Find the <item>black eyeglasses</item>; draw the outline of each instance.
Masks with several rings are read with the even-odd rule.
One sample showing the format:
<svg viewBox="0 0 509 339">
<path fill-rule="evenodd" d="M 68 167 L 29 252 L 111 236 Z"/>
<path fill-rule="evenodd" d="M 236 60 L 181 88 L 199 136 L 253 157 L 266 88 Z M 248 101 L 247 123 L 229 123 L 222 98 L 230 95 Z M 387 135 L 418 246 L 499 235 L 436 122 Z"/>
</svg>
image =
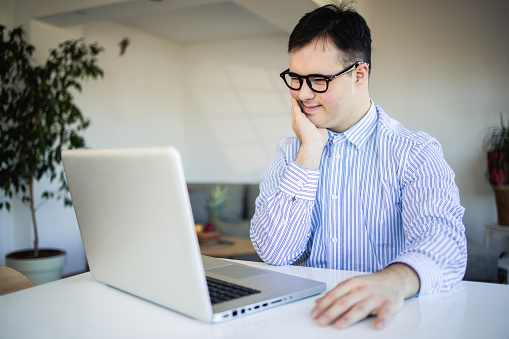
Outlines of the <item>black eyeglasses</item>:
<svg viewBox="0 0 509 339">
<path fill-rule="evenodd" d="M 310 74 L 305 76 L 294 73 L 289 71 L 288 69 L 281 73 L 280 72 L 280 76 L 288 87 L 293 90 L 300 90 L 303 84 L 304 78 L 308 86 L 311 90 L 318 93 L 322 93 L 327 91 L 329 84 L 329 82 L 343 75 L 352 71 L 357 68 L 361 64 L 366 64 L 369 68 L 369 63 L 362 61 L 357 61 L 357 62 L 349 66 L 343 70 L 336 74 L 332 76 L 328 76 L 320 74 Z"/>
</svg>

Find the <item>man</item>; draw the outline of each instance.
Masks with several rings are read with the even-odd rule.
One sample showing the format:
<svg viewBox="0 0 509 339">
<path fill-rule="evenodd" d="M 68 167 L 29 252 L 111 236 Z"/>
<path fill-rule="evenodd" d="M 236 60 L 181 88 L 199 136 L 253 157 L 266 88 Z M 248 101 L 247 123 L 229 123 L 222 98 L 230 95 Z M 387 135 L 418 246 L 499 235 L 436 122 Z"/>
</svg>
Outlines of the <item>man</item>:
<svg viewBox="0 0 509 339">
<path fill-rule="evenodd" d="M 280 265 L 290 264 L 367 272 L 372 274 L 358 276 L 341 283 L 318 301 L 310 314 L 321 325 L 335 324 L 336 328 L 345 328 L 371 315 L 376 315 L 374 327 L 382 330 L 394 313 L 401 309 L 406 298 L 447 290 L 463 277 L 466 265 L 466 242 L 462 220 L 464 209 L 460 206 L 458 189 L 454 182 L 454 174 L 444 159 L 438 142 L 426 133 L 408 131 L 371 101 L 368 87 L 371 62 L 371 34 L 365 20 L 348 6 L 327 5 L 305 15 L 296 26 L 289 39 L 290 69 L 280 74 L 290 90 L 292 105 L 292 129 L 297 137 L 284 139 L 279 143 L 274 156 L 262 175 L 255 213 L 251 223 L 251 239 L 260 257 L 269 264 Z"/>
</svg>

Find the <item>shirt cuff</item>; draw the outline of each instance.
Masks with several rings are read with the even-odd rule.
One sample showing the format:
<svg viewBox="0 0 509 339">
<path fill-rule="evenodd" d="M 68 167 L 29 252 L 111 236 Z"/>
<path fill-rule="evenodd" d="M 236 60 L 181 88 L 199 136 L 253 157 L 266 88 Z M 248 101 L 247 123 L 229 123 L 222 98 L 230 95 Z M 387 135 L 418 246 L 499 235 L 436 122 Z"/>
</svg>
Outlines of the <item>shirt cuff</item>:
<svg viewBox="0 0 509 339">
<path fill-rule="evenodd" d="M 440 269 L 434 261 L 428 257 L 424 255 L 416 253 L 403 253 L 391 263 L 402 263 L 411 267 L 418 274 L 420 281 L 420 288 L 417 295 L 426 295 L 440 291 L 442 282 L 442 273 Z"/>
<path fill-rule="evenodd" d="M 308 169 L 292 160 L 280 184 L 281 191 L 297 199 L 301 199 L 313 201 L 315 200 L 319 177 L 321 172 L 317 169 Z"/>
</svg>

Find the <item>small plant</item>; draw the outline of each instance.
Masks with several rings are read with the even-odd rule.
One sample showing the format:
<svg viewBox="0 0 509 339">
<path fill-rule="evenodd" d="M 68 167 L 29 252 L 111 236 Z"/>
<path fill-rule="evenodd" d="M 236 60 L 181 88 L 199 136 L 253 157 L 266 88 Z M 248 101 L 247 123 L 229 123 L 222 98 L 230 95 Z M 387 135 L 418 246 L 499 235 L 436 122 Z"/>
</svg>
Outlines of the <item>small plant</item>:
<svg viewBox="0 0 509 339">
<path fill-rule="evenodd" d="M 223 209 L 226 203 L 227 199 L 228 187 L 220 185 L 217 185 L 211 190 L 209 198 L 205 207 L 208 214 L 208 219 L 205 225 L 204 232 L 217 232 L 221 231 L 221 223 L 220 216 Z"/>
<path fill-rule="evenodd" d="M 96 79 L 103 76 L 103 71 L 97 64 L 97 56 L 104 50 L 95 43 L 87 46 L 82 39 L 65 41 L 51 51 L 45 64 L 35 66 L 33 58 L 35 47 L 26 40 L 22 26 L 15 28 L 5 35 L 5 26 L 0 25 L 0 72 L 1 76 L 0 93 L 0 187 L 4 192 L 4 198 L 0 200 L 0 209 L 5 208 L 10 211 L 10 202 L 13 197 L 20 197 L 22 202 L 28 207 L 31 213 L 34 233 L 34 258 L 39 255 L 39 242 L 36 211 L 50 198 L 64 198 L 64 205 L 72 205 L 66 194 L 68 190 L 61 165 L 61 153 L 63 149 L 83 148 L 86 144 L 80 133 L 89 126 L 89 120 L 85 119 L 74 102 L 74 94 L 82 91 L 81 82 L 90 78 Z M 57 177 L 61 185 L 54 191 L 42 192 L 42 204 L 35 205 L 34 197 L 34 183 L 46 176 L 53 182 Z"/>
<path fill-rule="evenodd" d="M 487 151 L 488 169 L 488 175 L 490 183 L 495 186 L 502 185 L 509 185 L 509 119 L 508 121 L 508 125 L 504 125 L 503 117 L 501 112 L 500 117 L 500 126 L 493 127 L 484 140 L 484 146 Z"/>
</svg>

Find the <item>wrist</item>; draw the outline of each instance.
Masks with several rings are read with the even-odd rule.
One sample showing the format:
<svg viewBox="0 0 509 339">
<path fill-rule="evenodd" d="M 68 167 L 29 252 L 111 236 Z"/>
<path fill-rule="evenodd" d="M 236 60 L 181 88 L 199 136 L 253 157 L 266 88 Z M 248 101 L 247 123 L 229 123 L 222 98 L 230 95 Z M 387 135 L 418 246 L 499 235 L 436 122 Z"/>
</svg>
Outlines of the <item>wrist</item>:
<svg viewBox="0 0 509 339">
<path fill-rule="evenodd" d="M 319 169 L 321 158 L 323 151 L 324 145 L 320 145 L 319 143 L 309 143 L 305 144 L 302 144 L 299 149 L 297 156 L 294 160 L 299 164 L 306 168 L 313 169 Z"/>
<path fill-rule="evenodd" d="M 402 263 L 395 263 L 386 267 L 386 268 L 379 272 L 381 274 L 385 274 L 391 276 L 391 280 L 397 283 L 402 296 L 406 299 L 410 298 L 416 295 L 420 290 L 420 279 L 418 275 L 415 270 L 406 264 Z"/>
</svg>

